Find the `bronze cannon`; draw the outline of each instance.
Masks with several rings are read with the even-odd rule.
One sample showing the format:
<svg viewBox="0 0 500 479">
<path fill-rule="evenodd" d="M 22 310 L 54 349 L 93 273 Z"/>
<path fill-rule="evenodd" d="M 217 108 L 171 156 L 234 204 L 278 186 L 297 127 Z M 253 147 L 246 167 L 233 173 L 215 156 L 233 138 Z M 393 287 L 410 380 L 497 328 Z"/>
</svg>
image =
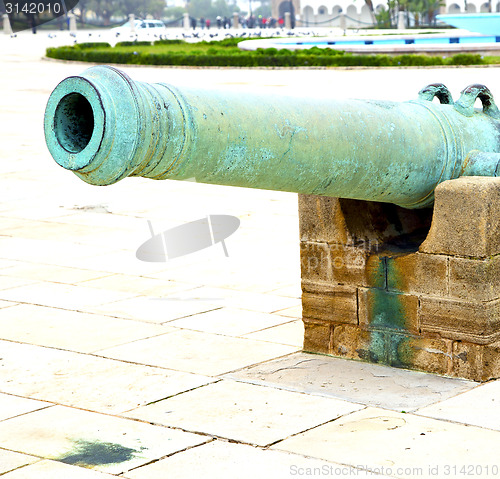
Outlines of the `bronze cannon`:
<svg viewBox="0 0 500 479">
<path fill-rule="evenodd" d="M 45 115 L 45 137 L 50 152 L 58 164 L 93 185 L 109 185 L 128 176 L 183 180 L 194 178 L 199 182 L 392 203 L 407 208 L 419 208 L 432 205 L 435 187 L 443 181 L 464 176 L 497 176 L 500 170 L 500 113 L 489 90 L 484 85 L 471 85 L 463 91 L 458 101 L 454 102 L 447 88 L 440 84 L 430 85 L 420 91 L 417 99 L 404 102 L 369 100 L 346 100 L 231 92 L 198 88 L 181 88 L 162 83 L 152 84 L 134 81 L 118 69 L 107 66 L 97 66 L 62 81 L 50 96 Z M 474 109 L 478 97 L 482 101 L 483 109 Z M 436 96 L 441 103 L 432 101 Z"/>
</svg>

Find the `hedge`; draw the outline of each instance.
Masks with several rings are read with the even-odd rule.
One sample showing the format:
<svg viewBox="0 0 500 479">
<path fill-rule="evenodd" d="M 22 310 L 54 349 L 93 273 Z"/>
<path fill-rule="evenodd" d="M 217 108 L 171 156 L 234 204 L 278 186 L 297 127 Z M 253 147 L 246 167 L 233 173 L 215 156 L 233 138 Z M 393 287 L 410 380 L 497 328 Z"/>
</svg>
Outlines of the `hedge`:
<svg viewBox="0 0 500 479">
<path fill-rule="evenodd" d="M 353 54 L 331 49 L 323 49 L 315 47 L 305 50 L 291 50 L 273 48 L 259 49 L 255 51 L 244 51 L 235 47 L 240 39 L 231 38 L 222 41 L 204 42 L 189 45 L 181 40 L 162 40 L 153 42 L 121 42 L 114 49 L 107 44 L 90 43 L 47 49 L 47 56 L 51 58 L 102 63 L 153 65 L 236 67 L 330 67 L 339 66 L 344 67 L 357 66 L 380 67 L 455 65 L 478 65 L 487 63 L 479 54 L 459 54 L 446 58 L 414 54 L 392 56 L 388 55 Z M 173 50 L 169 51 L 168 45 L 183 45 Z"/>
</svg>

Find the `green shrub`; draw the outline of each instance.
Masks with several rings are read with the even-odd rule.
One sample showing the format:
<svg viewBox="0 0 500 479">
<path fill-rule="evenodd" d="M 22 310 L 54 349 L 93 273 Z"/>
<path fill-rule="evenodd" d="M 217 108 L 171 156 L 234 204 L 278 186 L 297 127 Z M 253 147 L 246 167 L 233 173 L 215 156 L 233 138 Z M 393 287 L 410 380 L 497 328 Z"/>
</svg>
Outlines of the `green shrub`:
<svg viewBox="0 0 500 479">
<path fill-rule="evenodd" d="M 470 54 L 460 53 L 462 54 L 457 54 L 449 58 L 449 65 L 480 65 L 486 63 L 484 59 L 481 55 L 477 54 Z"/>
<path fill-rule="evenodd" d="M 111 48 L 111 46 L 109 43 L 99 42 L 85 42 L 83 43 L 75 44 L 74 47 L 80 49 L 101 48 Z"/>
<path fill-rule="evenodd" d="M 144 46 L 151 46 L 152 44 L 152 42 L 148 41 L 124 41 L 122 42 L 118 42 L 116 45 L 116 47 Z"/>
<path fill-rule="evenodd" d="M 219 41 L 215 40 L 207 43 L 212 44 L 214 44 L 218 46 L 225 47 L 233 47 L 237 46 L 240 42 L 244 40 L 245 39 L 229 37 Z"/>
<path fill-rule="evenodd" d="M 158 40 L 153 42 L 154 45 L 175 45 L 184 44 L 185 42 L 184 40 L 178 39 L 161 39 L 163 40 Z"/>
<path fill-rule="evenodd" d="M 480 55 L 470 54 L 458 54 L 448 58 L 414 54 L 399 55 L 395 56 L 368 54 L 359 55 L 337 50 L 314 47 L 310 49 L 292 51 L 285 49 L 268 48 L 251 51 L 240 50 L 235 46 L 241 39 L 228 38 L 221 41 L 201 42 L 193 45 L 180 40 L 161 40 L 154 43 L 157 48 L 153 48 L 150 42 L 120 42 L 115 49 L 104 43 L 86 43 L 56 48 L 48 48 L 46 53 L 48 57 L 66 60 L 88 61 L 98 63 L 112 63 L 154 65 L 238 67 L 292 67 L 303 66 L 307 67 L 360 66 L 371 67 L 455 65 L 464 65 L 485 64 L 486 62 Z M 168 45 L 181 45 L 172 50 L 168 50 Z"/>
<path fill-rule="evenodd" d="M 443 58 L 435 56 L 417 55 L 405 54 L 407 55 L 400 55 L 393 57 L 395 67 L 396 66 L 430 66 L 443 65 L 444 63 Z"/>
</svg>

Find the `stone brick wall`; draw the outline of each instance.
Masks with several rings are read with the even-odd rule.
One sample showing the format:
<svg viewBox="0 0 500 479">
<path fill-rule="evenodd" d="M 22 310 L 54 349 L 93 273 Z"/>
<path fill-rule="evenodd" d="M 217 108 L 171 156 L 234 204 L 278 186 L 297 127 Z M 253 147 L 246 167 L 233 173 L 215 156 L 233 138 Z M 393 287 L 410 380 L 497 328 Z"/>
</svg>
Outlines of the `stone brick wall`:
<svg viewBox="0 0 500 479">
<path fill-rule="evenodd" d="M 314 352 L 483 381 L 500 376 L 500 178 L 468 177 L 442 183 L 437 189 L 434 210 L 407 210 L 393 205 L 306 195 L 299 196 L 303 318 L 305 326 L 304 351 Z"/>
</svg>

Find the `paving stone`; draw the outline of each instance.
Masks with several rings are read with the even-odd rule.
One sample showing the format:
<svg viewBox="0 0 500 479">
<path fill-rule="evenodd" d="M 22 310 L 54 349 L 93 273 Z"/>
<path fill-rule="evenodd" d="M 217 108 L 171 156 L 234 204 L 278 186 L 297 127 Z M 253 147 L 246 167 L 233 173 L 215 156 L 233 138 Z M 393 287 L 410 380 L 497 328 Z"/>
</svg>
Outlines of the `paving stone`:
<svg viewBox="0 0 500 479">
<path fill-rule="evenodd" d="M 124 231 L 132 232 L 136 231 L 140 228 L 147 228 L 147 222 L 142 218 L 120 215 L 109 211 L 108 205 L 103 204 L 90 207 L 78 207 L 57 218 L 58 223 L 85 225 L 96 227 L 103 227 L 101 226 L 112 227 Z"/>
<path fill-rule="evenodd" d="M 171 327 L 145 323 L 99 315 L 26 304 L 22 304 L 3 311 L 0 317 L 0 337 L 4 339 L 80 352 L 91 352 L 119 345 L 133 341 L 174 331 Z"/>
<path fill-rule="evenodd" d="M 254 294 L 263 293 L 292 298 L 300 298 L 300 274 L 294 274 L 289 266 L 286 271 L 280 271 L 280 264 L 275 267 L 260 258 L 252 263 L 248 261 L 234 261 L 222 264 L 218 260 L 213 260 L 204 266 L 200 263 L 193 265 L 189 268 L 176 268 L 175 272 L 171 270 L 150 276 L 161 278 L 166 278 L 189 283 L 195 283 L 198 287 L 202 285 L 219 288 L 231 289 Z M 279 287 L 288 285 L 294 278 L 299 286 L 299 294 L 283 294 L 272 291 Z M 232 261 L 234 252 L 232 247 L 230 251 L 231 256 L 224 259 Z M 247 249 L 249 244 L 245 240 L 244 244 Z M 249 255 L 247 250 L 244 254 Z M 254 244 L 259 241 L 255 239 Z M 282 251 L 281 256 L 285 256 Z"/>
<path fill-rule="evenodd" d="M 119 274 L 151 276 L 151 274 L 160 272 L 167 268 L 166 263 L 159 262 L 157 263 L 140 261 L 136 257 L 136 250 L 142 244 L 138 242 L 133 245 L 130 245 L 129 249 L 116 251 L 116 246 L 114 251 L 107 252 L 99 251 L 92 255 L 87 255 L 76 258 L 72 258 L 70 265 L 74 267 L 85 269 L 86 268 L 93 270 Z M 105 244 L 114 244 L 110 242 Z M 146 236 L 144 240 L 148 239 Z"/>
<path fill-rule="evenodd" d="M 425 416 L 468 424 L 496 430 L 500 430 L 500 381 L 496 380 L 479 386 L 469 391 L 418 410 L 418 414 Z"/>
<path fill-rule="evenodd" d="M 4 259 L 0 259 L 0 269 L 10 268 L 15 266 L 19 264 L 19 262 L 17 261 L 13 261 Z M 0 220 L 2 224 L 2 226 L 5 219 L 6 218 L 0 218 Z"/>
<path fill-rule="evenodd" d="M 298 305 L 300 306 L 297 306 L 276 311 L 273 314 L 281 316 L 289 317 L 293 318 L 302 319 L 302 305 Z"/>
<path fill-rule="evenodd" d="M 184 371 L 211 376 L 217 376 L 250 365 L 265 361 L 297 351 L 296 347 L 270 343 L 248 339 L 228 337 L 219 335 L 186 330 L 181 331 L 134 342 L 121 346 L 100 351 L 99 354 L 107 357 Z"/>
<path fill-rule="evenodd" d="M 141 419 L 149 422 L 191 430 L 247 443 L 265 446 L 353 411 L 360 409 L 362 406 L 331 398 L 316 397 L 228 380 L 225 380 L 126 413 L 130 417 Z"/>
<path fill-rule="evenodd" d="M 32 284 L 34 284 L 37 282 L 29 280 L 1 274 L 0 277 L 0 290 L 7 290 L 9 289 Z M 2 270 L 1 273 L 8 271 L 6 270 Z"/>
<path fill-rule="evenodd" d="M 398 411 L 410 411 L 459 394 L 474 388 L 478 384 L 467 380 L 446 378 L 419 372 L 392 368 L 380 365 L 302 353 L 297 353 L 289 356 L 233 372 L 225 376 L 232 379 L 315 395 L 338 398 L 356 403 L 377 406 Z"/>
<path fill-rule="evenodd" d="M 221 308 L 224 304 L 220 300 L 220 298 L 214 298 L 213 302 L 195 300 L 184 300 L 179 298 L 161 297 L 138 297 L 119 301 L 109 302 L 101 305 L 87 308 L 87 310 L 95 313 L 131 319 L 153 323 L 164 323 L 188 316 Z"/>
<path fill-rule="evenodd" d="M 52 406 L 50 403 L 38 401 L 16 396 L 0 393 L 0 421 L 30 412 Z"/>
<path fill-rule="evenodd" d="M 6 308 L 18 305 L 19 304 L 14 302 L 8 301 L 0 300 L 0 309 L 5 308 Z"/>
<path fill-rule="evenodd" d="M 14 236 L 18 238 L 56 240 L 63 238 L 67 242 L 72 242 L 82 244 L 99 245 L 107 240 L 114 239 L 115 241 L 124 237 L 124 232 L 108 226 L 100 226 L 98 229 L 91 226 L 75 224 L 70 225 L 53 221 L 41 221 L 24 219 L 23 224 L 16 227 L 4 229 L 3 233 L 8 236 Z"/>
<path fill-rule="evenodd" d="M 156 296 L 160 297 L 174 292 L 192 289 L 194 285 L 172 281 L 161 280 L 139 276 L 126 275 L 122 274 L 115 274 L 82 282 L 83 286 L 87 287 L 134 293 L 152 297 Z"/>
<path fill-rule="evenodd" d="M 304 324 L 302 320 L 298 320 L 272 327 L 253 333 L 245 335 L 245 337 L 258 340 L 290 345 L 298 348 L 302 348 L 304 335 Z"/>
<path fill-rule="evenodd" d="M 23 344 L 0 341 L 0 391 L 29 398 L 49 401 L 69 406 L 109 413 L 117 413 L 150 403 L 211 382 L 210 378 L 198 375 L 133 364 L 81 354 Z"/>
<path fill-rule="evenodd" d="M 117 478 L 113 475 L 87 469 L 77 466 L 68 465 L 63 463 L 49 460 L 42 460 L 33 464 L 16 470 L 4 476 L 7 479 L 57 479 L 61 478 L 76 479 L 106 479 Z"/>
<path fill-rule="evenodd" d="M 213 301 L 213 298 L 220 298 L 224 306 L 241 309 L 246 309 L 266 313 L 270 313 L 282 310 L 286 308 L 300 306 L 300 300 L 276 295 L 251 293 L 221 288 L 202 287 L 173 295 L 168 295 L 167 297 L 190 300 Z"/>
<path fill-rule="evenodd" d="M 219 309 L 197 314 L 177 320 L 168 322 L 169 326 L 232 336 L 240 336 L 284 323 L 289 322 L 290 318 L 279 316 L 272 314 L 232 308 L 221 308 Z"/>
<path fill-rule="evenodd" d="M 11 276 L 40 281 L 45 281 L 58 282 L 72 284 L 105 276 L 107 273 L 93 271 L 75 268 L 61 266 L 33 264 L 29 263 L 25 263 L 16 266 L 12 266 L 3 270 L 0 273 Z"/>
<path fill-rule="evenodd" d="M 39 461 L 39 458 L 6 450 L 0 448 L 0 475 L 35 462 Z"/>
<path fill-rule="evenodd" d="M 105 303 L 122 300 L 134 294 L 111 291 L 105 291 L 65 284 L 44 282 L 2 290 L 0 292 L 0 299 L 38 305 L 74 310 L 81 310 L 85 308 L 90 308 Z"/>
<path fill-rule="evenodd" d="M 367 469 L 400 478 L 433 477 L 460 477 L 460 469 L 465 466 L 466 472 L 470 465 L 475 472 L 475 465 L 481 465 L 483 472 L 499 466 L 497 447 L 500 436 L 500 432 L 462 425 L 371 407 L 364 410 L 353 413 L 306 432 L 287 439 L 273 446 L 273 449 L 286 451 L 349 465 L 362 465 Z"/>
<path fill-rule="evenodd" d="M 173 453 L 205 442 L 207 438 L 201 436 L 115 417 L 59 406 L 49 408 L 4 421 L 0 430 L 0 447 L 45 458 L 114 474 L 118 474 Z"/>
<path fill-rule="evenodd" d="M 102 245 L 100 248 L 90 245 L 85 245 L 60 241 L 40 239 L 31 239 L 15 237 L 0 237 L 0 258 L 19 260 L 46 265 L 52 265 L 78 267 L 92 269 L 89 264 L 91 258 L 97 255 L 103 255 L 110 250 Z M 95 271 L 102 271 L 102 269 L 95 267 Z"/>
<path fill-rule="evenodd" d="M 297 281 L 297 283 L 293 285 L 287 286 L 280 288 L 276 289 L 272 289 L 268 291 L 265 292 L 267 292 L 281 296 L 285 296 L 287 297 L 300 299 L 302 294 L 301 286 L 300 285 L 300 281 Z"/>
<path fill-rule="evenodd" d="M 208 479 L 235 478 L 242 479 L 268 478 L 277 479 L 289 479 L 294 476 L 311 476 L 316 471 L 320 471 L 323 476 L 339 477 L 353 475 L 357 477 L 368 477 L 339 464 L 330 463 L 297 455 L 263 449 L 246 445 L 217 440 L 209 443 L 172 456 L 149 465 L 138 468 L 125 474 L 128 479 L 164 479 L 171 476 L 177 479 L 191 479 L 197 477 Z"/>
</svg>

